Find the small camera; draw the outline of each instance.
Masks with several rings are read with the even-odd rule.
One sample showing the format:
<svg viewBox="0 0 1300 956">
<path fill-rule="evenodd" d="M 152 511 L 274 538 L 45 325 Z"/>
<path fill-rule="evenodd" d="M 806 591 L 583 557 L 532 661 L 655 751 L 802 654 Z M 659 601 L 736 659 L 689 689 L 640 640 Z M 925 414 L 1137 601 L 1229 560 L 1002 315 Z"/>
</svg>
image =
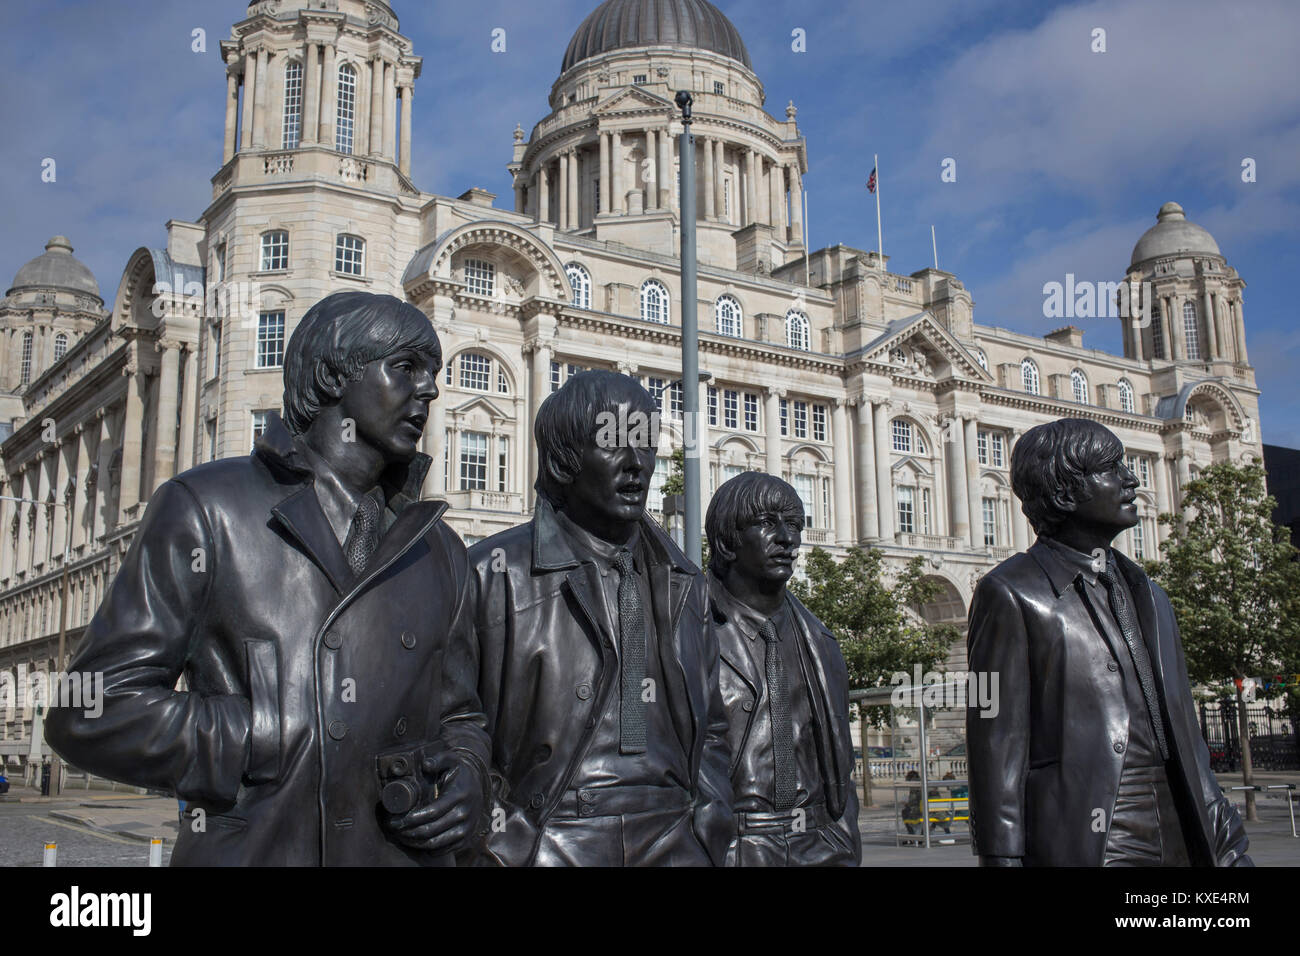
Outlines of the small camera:
<svg viewBox="0 0 1300 956">
<path fill-rule="evenodd" d="M 426 752 L 426 746 L 407 748 L 378 755 L 376 759 L 377 772 L 381 789 L 381 803 L 385 810 L 393 814 L 402 814 L 437 799 L 440 790 L 436 782 L 428 780 L 423 771 L 423 763 Z"/>
</svg>

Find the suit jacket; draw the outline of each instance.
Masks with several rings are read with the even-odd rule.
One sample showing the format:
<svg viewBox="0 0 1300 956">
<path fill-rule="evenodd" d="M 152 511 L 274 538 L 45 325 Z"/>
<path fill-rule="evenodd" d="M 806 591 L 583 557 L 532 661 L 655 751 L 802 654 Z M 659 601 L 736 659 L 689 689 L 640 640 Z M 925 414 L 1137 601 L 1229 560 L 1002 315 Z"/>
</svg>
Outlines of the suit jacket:
<svg viewBox="0 0 1300 956">
<path fill-rule="evenodd" d="M 494 825 L 475 862 L 513 866 L 531 865 L 536 857 L 542 829 L 565 793 L 591 738 L 596 722 L 619 685 L 618 664 L 601 608 L 598 574 L 574 554 L 549 502 L 539 496 L 533 520 L 475 544 L 469 551 L 479 655 L 479 689 L 492 739 L 492 768 L 496 790 L 496 809 L 504 813 L 504 826 Z M 640 531 L 652 557 L 650 567 L 653 615 L 674 726 L 690 761 L 694 834 L 717 866 L 722 864 L 733 830 L 726 715 L 718 688 L 717 643 L 705 625 L 706 586 L 702 575 L 653 521 L 643 515 Z"/>
<path fill-rule="evenodd" d="M 975 706 L 967 712 L 971 819 L 974 852 L 982 856 L 1021 857 L 1026 865 L 1101 866 L 1127 746 L 1129 715 L 1117 660 L 1129 651 L 1121 639 L 1102 637 L 1075 580 L 1077 574 L 1044 543 L 1038 543 L 1001 563 L 980 580 L 972 605 L 969 630 L 969 665 L 972 672 L 999 674 L 1000 707 L 995 717 L 984 717 Z M 1211 772 L 1208 751 L 1198 725 L 1176 621 L 1167 594 L 1130 560 L 1116 551 L 1115 559 L 1132 592 L 1136 613 L 1160 691 L 1170 754 L 1169 777 L 1192 865 L 1250 865 L 1243 824 Z M 1105 812 L 1104 826 L 1096 825 L 1098 808 Z"/>
<path fill-rule="evenodd" d="M 855 866 L 862 852 L 858 820 L 859 803 L 852 775 L 854 770 L 848 693 L 849 689 L 847 670 L 837 639 L 792 593 L 785 596 L 800 641 L 799 654 L 812 706 L 818 762 L 821 766 L 828 813 Z M 716 636 L 721 659 L 719 683 L 729 720 L 728 741 L 732 759 L 729 769 L 734 792 L 746 783 L 737 776 L 746 747 L 772 745 L 751 741 L 750 735 L 757 704 L 767 677 L 745 649 L 750 639 L 716 599 L 710 602 L 710 626 Z M 715 576 L 709 578 L 710 589 L 725 587 Z"/>
<path fill-rule="evenodd" d="M 152 499 L 129 552 L 69 669 L 105 673 L 105 704 L 98 720 L 66 707 L 53 710 L 45 723 L 48 741 L 78 767 L 139 786 L 169 790 L 205 815 L 201 833 L 187 817 L 172 858 L 173 865 L 450 864 L 453 856 L 410 850 L 390 840 L 375 816 L 380 797 L 376 753 L 435 740 L 462 753 L 471 771 L 485 773 L 489 744 L 476 690 L 467 590 L 467 556 L 461 539 L 441 521 L 445 503 L 415 501 L 428 459 L 385 475 L 390 508 L 398 512 L 364 574 L 355 580 L 283 424 L 275 417 L 252 455 L 204 464 L 163 484 Z M 182 674 L 188 690 L 174 690 Z"/>
</svg>

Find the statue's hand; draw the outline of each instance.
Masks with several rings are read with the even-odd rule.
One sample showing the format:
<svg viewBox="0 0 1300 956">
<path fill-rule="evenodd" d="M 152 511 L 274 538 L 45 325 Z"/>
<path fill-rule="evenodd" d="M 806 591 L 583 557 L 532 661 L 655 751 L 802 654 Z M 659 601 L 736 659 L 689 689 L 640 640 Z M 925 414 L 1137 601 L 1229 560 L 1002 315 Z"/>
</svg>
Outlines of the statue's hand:
<svg viewBox="0 0 1300 956">
<path fill-rule="evenodd" d="M 387 816 L 385 824 L 393 833 L 397 841 L 413 848 L 437 852 L 447 852 L 457 849 L 472 835 L 484 811 L 484 787 L 475 764 L 454 750 L 444 750 L 425 757 L 423 768 L 428 779 L 437 781 L 436 795 L 431 801 L 404 814 Z"/>
</svg>

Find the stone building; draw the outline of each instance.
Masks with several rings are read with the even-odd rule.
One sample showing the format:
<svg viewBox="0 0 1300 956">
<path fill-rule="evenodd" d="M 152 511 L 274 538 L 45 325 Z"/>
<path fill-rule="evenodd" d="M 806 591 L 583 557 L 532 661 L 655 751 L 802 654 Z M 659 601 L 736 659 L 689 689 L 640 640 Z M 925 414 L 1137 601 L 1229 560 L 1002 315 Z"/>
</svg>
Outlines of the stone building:
<svg viewBox="0 0 1300 956">
<path fill-rule="evenodd" d="M 1179 489 L 1205 464 L 1259 456 L 1258 393 L 1246 353 L 1241 280 L 1209 235 L 1168 202 L 1115 279 L 1148 281 L 1158 307 L 1149 324 L 1125 318 L 1123 356 L 1086 348 L 1073 326 L 1039 337 L 975 322 L 973 294 L 955 274 L 932 268 L 896 274 L 878 254 L 840 245 L 811 251 L 804 246 L 802 185 L 812 161 L 793 102 L 773 116 L 739 31 L 705 0 L 606 0 L 576 29 L 549 95 L 550 112 L 507 144 L 508 201 L 477 185 L 454 197 L 425 193 L 410 179 L 414 89 L 423 65 L 389 5 L 379 0 L 257 0 L 220 48 L 225 68 L 224 156 L 212 179 L 212 203 L 192 221 L 169 221 L 165 249 L 136 249 L 109 304 L 62 237 L 20 271 L 0 308 L 0 411 L 13 425 L 1 447 L 5 501 L 0 509 L 0 675 L 53 669 L 65 570 L 69 648 L 94 612 L 155 488 L 177 471 L 216 457 L 247 454 L 269 411 L 280 407 L 283 344 L 307 308 L 333 290 L 358 289 L 403 296 L 426 312 L 442 339 L 447 369 L 423 442 L 434 460 L 425 493 L 450 501 L 449 521 L 470 542 L 527 519 L 536 464 L 529 432 L 538 404 L 576 370 L 601 366 L 637 376 L 663 403 L 665 436 L 650 505 L 658 511 L 672 443 L 682 439 L 681 312 L 698 309 L 706 455 L 702 495 L 746 468 L 782 475 L 798 489 L 807 510 L 806 546 L 881 546 L 896 565 L 920 553 L 945 589 L 926 616 L 963 623 L 977 576 L 1033 538 L 1009 488 L 1009 452 L 1025 428 L 1066 414 L 1093 417 L 1122 435 L 1140 480 L 1141 524 L 1121 542 L 1134 557 L 1154 556 L 1161 535 L 1155 515 L 1179 507 Z M 676 90 L 694 93 L 699 261 L 698 302 L 681 302 L 677 254 L 681 225 Z M 0 713 L 0 753 L 27 753 L 32 707 Z"/>
</svg>

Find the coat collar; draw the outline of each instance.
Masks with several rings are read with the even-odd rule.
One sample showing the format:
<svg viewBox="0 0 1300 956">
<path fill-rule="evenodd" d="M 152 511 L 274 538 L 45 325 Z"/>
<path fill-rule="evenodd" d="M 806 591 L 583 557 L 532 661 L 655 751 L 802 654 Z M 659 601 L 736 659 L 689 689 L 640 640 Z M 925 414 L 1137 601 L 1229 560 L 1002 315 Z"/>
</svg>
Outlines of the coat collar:
<svg viewBox="0 0 1300 956">
<path fill-rule="evenodd" d="M 1073 587 L 1075 580 L 1083 574 L 1082 568 L 1076 563 L 1067 560 L 1057 549 L 1060 545 L 1055 546 L 1048 544 L 1045 538 L 1041 537 L 1026 551 L 1040 566 L 1048 578 L 1058 598 Z"/>
<path fill-rule="evenodd" d="M 533 520 L 534 524 L 532 566 L 533 572 L 545 572 L 576 568 L 581 562 L 572 547 L 569 537 L 561 526 L 553 504 L 540 492 L 537 497 Z M 675 572 L 694 573 L 695 569 L 660 527 L 643 510 L 640 522 L 641 538 L 648 550 L 652 564 L 668 564 Z"/>
</svg>

